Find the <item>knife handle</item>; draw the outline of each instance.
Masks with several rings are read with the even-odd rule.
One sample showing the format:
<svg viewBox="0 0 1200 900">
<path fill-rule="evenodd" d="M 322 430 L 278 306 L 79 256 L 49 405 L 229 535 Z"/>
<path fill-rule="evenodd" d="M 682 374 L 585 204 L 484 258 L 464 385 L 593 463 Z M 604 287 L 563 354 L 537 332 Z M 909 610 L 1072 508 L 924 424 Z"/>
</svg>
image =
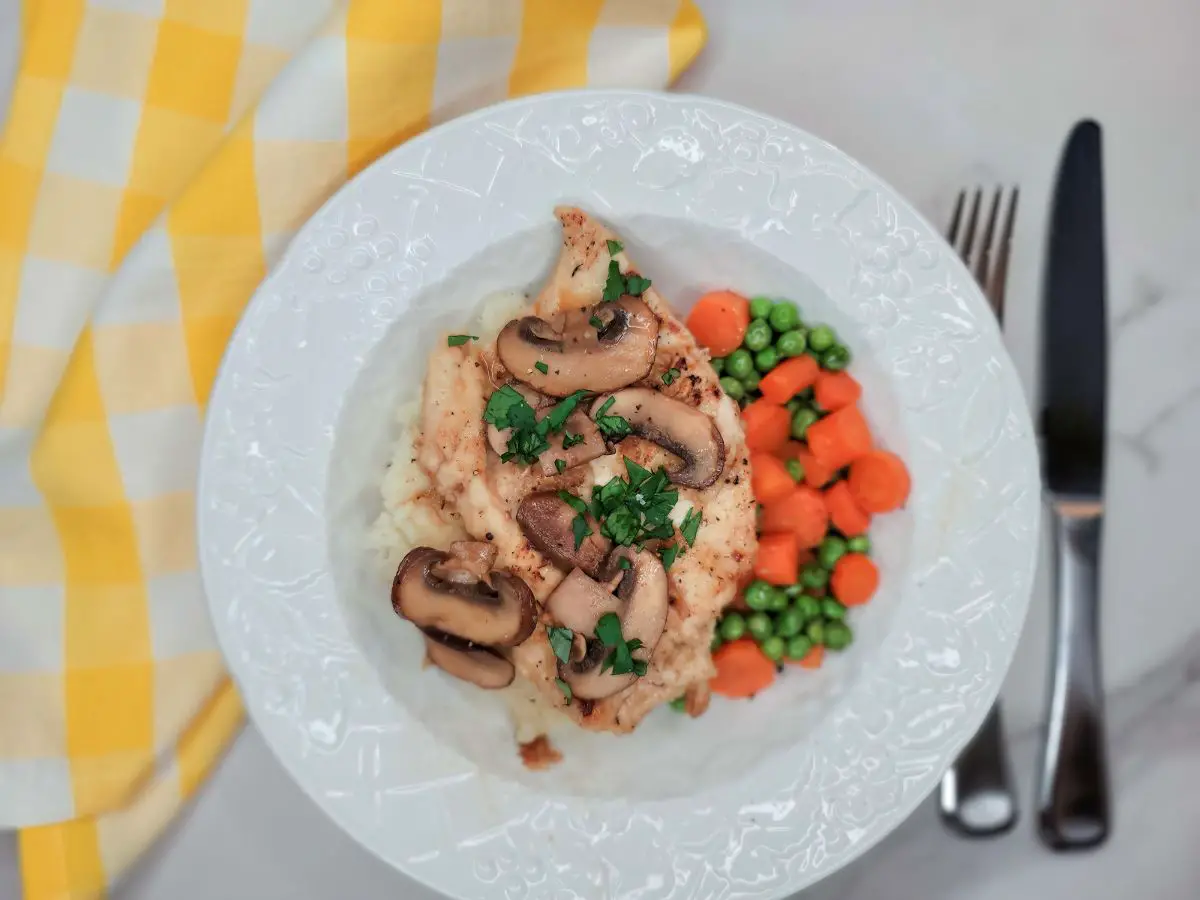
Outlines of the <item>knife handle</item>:
<svg viewBox="0 0 1200 900">
<path fill-rule="evenodd" d="M 1057 850 L 1083 849 L 1103 844 L 1110 830 L 1110 798 L 1099 643 L 1099 573 L 1102 521 L 1099 508 L 1080 511 L 1058 506 L 1052 510 L 1056 598 L 1054 654 L 1051 697 L 1040 781 L 1039 833 L 1044 843 Z"/>
</svg>

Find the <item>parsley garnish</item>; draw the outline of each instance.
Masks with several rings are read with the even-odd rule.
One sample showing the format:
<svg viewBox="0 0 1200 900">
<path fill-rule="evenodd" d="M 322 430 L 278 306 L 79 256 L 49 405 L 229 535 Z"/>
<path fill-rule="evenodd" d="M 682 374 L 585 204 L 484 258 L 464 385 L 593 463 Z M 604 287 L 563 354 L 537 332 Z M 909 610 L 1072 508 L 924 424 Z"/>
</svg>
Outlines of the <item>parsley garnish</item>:
<svg viewBox="0 0 1200 900">
<path fill-rule="evenodd" d="M 560 401 L 540 420 L 522 395 L 510 385 L 504 385 L 492 394 L 485 408 L 483 420 L 502 430 L 511 429 L 507 445 L 507 452 L 501 455 L 501 460 L 507 462 L 514 459 L 527 465 L 536 462 L 539 454 L 549 448 L 546 438 L 550 433 L 561 431 L 566 420 L 577 407 L 581 399 L 588 394 L 584 391 L 578 391 Z"/>
<path fill-rule="evenodd" d="M 680 532 L 687 542 L 689 546 L 694 546 L 699 528 L 702 522 L 702 514 L 693 507 L 685 515 L 680 527 Z"/>
<path fill-rule="evenodd" d="M 607 277 L 602 299 L 609 302 L 617 300 L 624 295 L 640 297 L 651 284 L 650 280 L 636 274 L 626 275 L 621 273 L 618 263 L 614 260 L 610 260 Z"/>
<path fill-rule="evenodd" d="M 573 699 L 573 693 L 569 684 L 561 678 L 555 678 L 555 684 L 563 694 L 566 701 L 565 705 L 569 705 Z"/>
<path fill-rule="evenodd" d="M 621 242 L 612 240 L 606 240 L 607 248 L 611 256 L 614 256 L 623 251 L 623 246 Z"/>
<path fill-rule="evenodd" d="M 670 488 L 668 476 L 662 467 L 653 474 L 633 461 L 625 459 L 628 481 L 616 476 L 603 485 L 594 487 L 592 494 L 592 512 L 596 519 L 602 522 L 601 533 L 620 545 L 633 546 L 652 539 L 670 539 L 676 533 L 669 514 L 678 500 L 678 492 Z"/>
<path fill-rule="evenodd" d="M 621 569 L 628 570 L 632 569 L 632 564 L 628 557 L 623 556 L 619 558 L 619 562 L 618 564 Z"/>
<path fill-rule="evenodd" d="M 588 506 L 584 501 L 565 490 L 559 490 L 557 493 L 559 498 L 569 505 L 575 511 L 579 514 L 584 516 L 588 511 Z"/>
<path fill-rule="evenodd" d="M 566 470 L 567 466 L 566 461 L 560 458 L 554 460 L 554 465 L 557 473 L 562 474 Z"/>
<path fill-rule="evenodd" d="M 584 539 L 593 533 L 584 516 L 582 514 L 575 516 L 572 522 L 572 527 L 574 542 L 574 549 L 577 550 L 581 547 Z"/>
<path fill-rule="evenodd" d="M 514 409 L 523 420 L 525 414 L 521 411 L 522 407 L 528 410 L 529 417 L 533 419 L 533 411 L 523 396 L 513 386 L 505 384 L 492 394 L 486 405 L 483 418 L 487 422 L 502 430 L 518 423 L 512 419 Z"/>
<path fill-rule="evenodd" d="M 567 450 L 571 449 L 572 447 L 585 441 L 585 437 L 581 434 L 576 434 L 569 432 L 565 432 L 562 444 L 562 449 Z"/>
<path fill-rule="evenodd" d="M 569 663 L 575 633 L 569 628 L 546 625 L 546 629 L 550 645 L 555 656 L 564 663 Z"/>
<path fill-rule="evenodd" d="M 478 340 L 478 336 L 462 334 L 448 335 L 447 342 L 448 347 L 456 347 L 464 344 L 471 340 Z"/>
<path fill-rule="evenodd" d="M 680 554 L 680 548 L 676 543 L 663 548 L 661 553 L 661 557 L 664 568 L 669 570 Z"/>
<path fill-rule="evenodd" d="M 561 431 L 567 419 L 575 410 L 582 399 L 588 395 L 587 391 L 579 390 L 564 398 L 551 409 L 539 424 L 547 428 L 545 433 Z"/>
<path fill-rule="evenodd" d="M 622 635 L 620 619 L 615 613 L 610 612 L 599 618 L 596 627 L 596 637 L 611 650 L 602 663 L 601 672 L 611 670 L 614 675 L 620 675 L 632 673 L 639 677 L 646 674 L 649 664 L 644 660 L 634 659 L 632 653 L 644 645 L 638 638 L 627 642 Z"/>
<path fill-rule="evenodd" d="M 600 407 L 594 416 L 594 420 L 601 433 L 610 440 L 618 440 L 632 433 L 632 429 L 628 421 L 624 417 L 617 415 L 607 415 L 607 412 L 615 402 L 615 396 L 610 396 Z"/>
<path fill-rule="evenodd" d="M 589 324 L 598 331 L 604 328 L 605 323 L 597 315 L 592 315 L 589 319 Z"/>
<path fill-rule="evenodd" d="M 676 378 L 681 374 L 679 369 L 672 367 L 662 375 L 662 381 L 664 385 L 671 385 Z"/>
<path fill-rule="evenodd" d="M 534 368 L 538 370 L 541 374 L 548 374 L 548 365 L 541 361 L 539 361 L 534 363 Z"/>
</svg>

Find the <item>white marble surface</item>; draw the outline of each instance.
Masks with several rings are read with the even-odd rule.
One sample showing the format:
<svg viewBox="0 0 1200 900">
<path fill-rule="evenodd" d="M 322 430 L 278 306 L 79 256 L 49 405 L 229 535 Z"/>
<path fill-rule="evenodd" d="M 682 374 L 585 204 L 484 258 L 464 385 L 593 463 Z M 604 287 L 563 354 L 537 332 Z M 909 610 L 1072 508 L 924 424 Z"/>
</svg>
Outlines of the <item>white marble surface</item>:
<svg viewBox="0 0 1200 900">
<path fill-rule="evenodd" d="M 1050 855 L 1034 839 L 1029 808 L 1045 689 L 1050 604 L 1044 574 L 1005 695 L 1025 814 L 1014 834 L 984 843 L 966 843 L 943 832 L 929 804 L 879 847 L 805 895 L 813 900 L 975 900 L 1066 895 L 1102 900 L 1142 896 L 1163 900 L 1194 900 L 1200 893 L 1200 802 L 1200 611 L 1190 575 L 1196 541 L 1186 519 L 1200 497 L 1192 456 L 1200 447 L 1200 280 L 1195 263 L 1200 242 L 1200 52 L 1200 5 L 1193 0 L 959 0 L 700 0 L 711 27 L 710 46 L 680 87 L 752 105 L 822 135 L 874 168 L 936 221 L 945 220 L 957 188 L 973 181 L 1018 183 L 1023 191 L 1008 305 L 1010 347 L 1029 389 L 1035 384 L 1036 305 L 1048 190 L 1060 145 L 1075 118 L 1092 115 L 1104 125 L 1107 160 L 1110 300 L 1113 321 L 1111 431 L 1104 565 L 1104 642 L 1116 800 L 1115 834 L 1100 851 L 1072 857 Z M 255 734 L 247 730 L 188 814 L 129 878 L 117 900 L 431 897 L 348 840 L 293 786 Z M 0 89 L 10 66 L 14 0 L 0 0 Z M 17 875 L 11 839 L 0 837 L 0 898 L 17 897 Z"/>
</svg>

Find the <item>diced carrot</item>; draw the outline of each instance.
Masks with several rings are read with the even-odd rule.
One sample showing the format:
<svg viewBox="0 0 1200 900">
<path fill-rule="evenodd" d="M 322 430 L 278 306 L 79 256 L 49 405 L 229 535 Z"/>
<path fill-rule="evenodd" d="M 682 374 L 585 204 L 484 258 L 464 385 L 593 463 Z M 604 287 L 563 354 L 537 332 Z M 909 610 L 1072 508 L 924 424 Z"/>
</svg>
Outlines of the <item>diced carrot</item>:
<svg viewBox="0 0 1200 900">
<path fill-rule="evenodd" d="M 896 455 L 887 451 L 877 450 L 863 456 L 852 463 L 848 480 L 849 489 L 860 508 L 870 513 L 885 513 L 902 507 L 907 500 L 911 487 L 911 478 L 903 461 Z"/>
<path fill-rule="evenodd" d="M 866 534 L 872 517 L 858 506 L 846 482 L 840 480 L 824 491 L 824 498 L 832 523 L 846 538 Z"/>
<path fill-rule="evenodd" d="M 834 470 L 840 469 L 870 452 L 872 445 L 871 433 L 865 419 L 857 406 L 847 406 L 824 417 L 807 428 L 806 437 L 811 452 L 824 465 Z"/>
<path fill-rule="evenodd" d="M 820 364 L 810 355 L 802 355 L 785 360 L 777 365 L 761 378 L 759 388 L 764 398 L 778 404 L 784 404 L 799 392 L 813 385 L 820 374 Z"/>
<path fill-rule="evenodd" d="M 740 346 L 745 335 L 750 320 L 749 303 L 745 297 L 732 291 L 720 290 L 705 294 L 696 303 L 687 318 L 687 327 L 699 344 L 708 349 L 713 356 L 724 357 Z"/>
<path fill-rule="evenodd" d="M 818 546 L 828 531 L 828 512 L 821 493 L 808 485 L 796 485 L 789 494 L 763 508 L 760 524 L 761 531 L 765 533 L 785 532 L 794 534 L 801 550 Z"/>
<path fill-rule="evenodd" d="M 785 459 L 796 459 L 804 469 L 804 480 L 806 484 L 819 489 L 824 487 L 836 476 L 836 470 L 825 465 L 818 461 L 804 443 L 792 440 L 787 442 L 779 453 Z"/>
<path fill-rule="evenodd" d="M 752 639 L 744 638 L 724 644 L 714 652 L 712 657 L 718 673 L 710 680 L 710 690 L 727 698 L 745 698 L 753 696 L 768 687 L 774 680 L 776 673 L 774 664 Z"/>
<path fill-rule="evenodd" d="M 755 573 L 757 577 L 773 585 L 784 586 L 795 584 L 799 574 L 799 551 L 796 535 L 790 532 L 762 534 L 758 542 L 758 549 L 755 561 Z"/>
<path fill-rule="evenodd" d="M 841 557 L 835 565 L 830 578 L 830 587 L 834 596 L 846 607 L 862 605 L 872 597 L 878 587 L 879 575 L 877 566 L 867 555 L 859 553 L 847 553 Z"/>
<path fill-rule="evenodd" d="M 742 412 L 743 423 L 746 436 L 746 445 L 749 450 L 776 453 L 786 442 L 790 432 L 790 414 L 785 407 L 760 399 L 747 406 Z"/>
<path fill-rule="evenodd" d="M 815 381 L 814 388 L 814 399 L 821 408 L 831 412 L 857 403 L 862 394 L 862 387 L 850 373 L 844 371 L 822 371 Z"/>
<path fill-rule="evenodd" d="M 782 460 L 771 454 L 759 451 L 750 452 L 751 479 L 753 492 L 757 501 L 764 504 L 769 503 L 791 492 L 795 483 Z"/>
<path fill-rule="evenodd" d="M 815 670 L 820 668 L 823 663 L 825 649 L 822 645 L 818 645 L 811 648 L 805 656 L 793 663 L 803 668 Z"/>
</svg>

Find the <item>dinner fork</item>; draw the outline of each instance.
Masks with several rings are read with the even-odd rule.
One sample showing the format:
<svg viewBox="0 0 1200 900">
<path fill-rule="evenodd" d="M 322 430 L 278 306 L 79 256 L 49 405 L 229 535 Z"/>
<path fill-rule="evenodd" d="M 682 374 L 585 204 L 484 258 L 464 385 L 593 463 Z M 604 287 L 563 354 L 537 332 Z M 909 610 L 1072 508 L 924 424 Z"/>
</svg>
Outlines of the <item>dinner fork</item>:
<svg viewBox="0 0 1200 900">
<path fill-rule="evenodd" d="M 1012 828 L 1018 815 L 1011 770 L 1005 745 L 1000 703 L 997 699 L 979 730 L 959 756 L 954 765 L 943 777 L 940 788 L 940 811 L 944 822 L 959 834 L 972 837 L 983 837 L 1001 834 Z M 1004 321 L 1005 288 L 1019 189 L 994 189 L 980 238 L 978 234 L 984 192 L 980 189 L 959 191 L 947 235 L 948 242 L 955 248 L 983 291 L 1002 329 Z"/>
</svg>

